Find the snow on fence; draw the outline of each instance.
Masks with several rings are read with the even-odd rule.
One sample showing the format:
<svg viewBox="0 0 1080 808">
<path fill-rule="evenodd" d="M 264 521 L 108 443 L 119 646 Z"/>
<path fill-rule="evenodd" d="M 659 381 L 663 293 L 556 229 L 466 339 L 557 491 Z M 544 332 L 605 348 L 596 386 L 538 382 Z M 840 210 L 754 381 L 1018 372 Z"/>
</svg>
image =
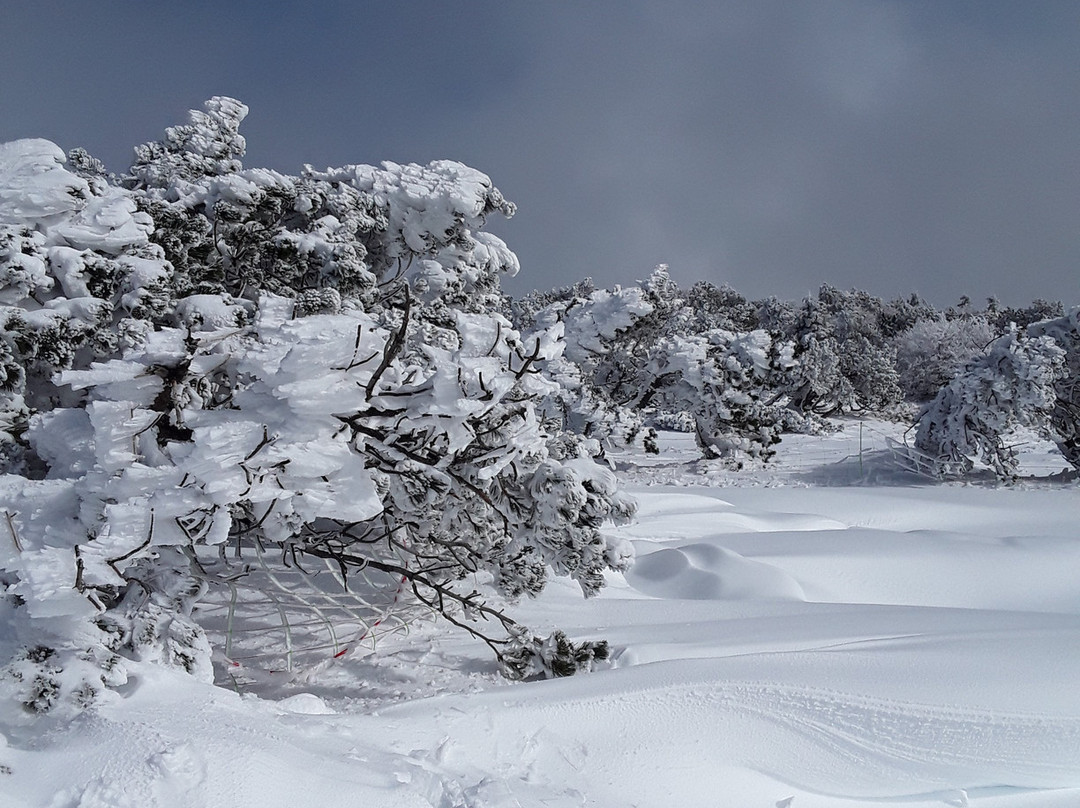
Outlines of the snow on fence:
<svg viewBox="0 0 1080 808">
<path fill-rule="evenodd" d="M 871 457 L 884 455 L 892 468 L 936 482 L 952 476 L 944 472 L 942 460 L 909 444 L 906 438 L 907 432 L 890 434 L 880 428 L 888 424 L 878 421 L 859 421 L 859 450 L 857 454 L 849 454 L 842 462 L 858 461 L 861 472 L 865 461 L 869 464 Z M 1019 454 L 1019 474 L 1031 478 L 1043 478 L 1069 471 L 1069 465 L 1053 444 L 1030 429 L 1017 428 L 1012 436 L 1016 442 L 1011 445 Z M 988 467 L 976 458 L 974 463 L 977 474 L 987 473 Z"/>
<path fill-rule="evenodd" d="M 777 456 L 772 462 L 776 468 L 821 480 L 854 482 L 869 479 L 882 481 L 898 474 L 913 475 L 930 480 L 938 480 L 936 459 L 911 446 L 905 439 L 907 426 L 902 423 L 872 419 L 847 418 L 838 421 L 839 431 L 809 435 L 785 435 Z"/>
<path fill-rule="evenodd" d="M 900 442 L 889 436 L 883 436 L 888 451 L 894 463 L 904 470 L 913 474 L 933 480 L 940 479 L 940 465 L 936 458 L 905 443 Z"/>
<path fill-rule="evenodd" d="M 857 458 L 861 469 L 867 456 L 873 453 L 877 455 L 885 454 L 891 466 L 901 471 L 931 480 L 940 480 L 940 465 L 936 458 L 907 443 L 906 434 L 899 441 L 896 436 L 887 433 L 865 421 L 859 421 L 859 451 Z"/>
<path fill-rule="evenodd" d="M 199 559 L 198 569 L 207 591 L 194 616 L 210 636 L 221 676 L 238 683 L 260 681 L 271 675 L 297 676 L 326 666 L 351 653 L 374 649 L 378 640 L 388 634 L 407 631 L 412 623 L 431 612 L 411 598 L 407 581 L 372 569 L 350 570 L 347 578 L 336 563 L 278 547 L 269 548 L 253 543 L 244 546 L 232 559 L 222 555 Z"/>
</svg>

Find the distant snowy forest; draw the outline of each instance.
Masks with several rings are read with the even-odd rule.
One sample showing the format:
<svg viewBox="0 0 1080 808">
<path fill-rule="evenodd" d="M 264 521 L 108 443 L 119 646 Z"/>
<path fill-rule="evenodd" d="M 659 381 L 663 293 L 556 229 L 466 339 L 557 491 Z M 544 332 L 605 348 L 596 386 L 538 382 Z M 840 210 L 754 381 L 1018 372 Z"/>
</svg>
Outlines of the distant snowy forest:
<svg viewBox="0 0 1080 808">
<path fill-rule="evenodd" d="M 514 252 L 483 228 L 488 217 L 515 211 L 486 175 L 458 163 L 354 165 L 290 175 L 242 166 L 244 105 L 219 96 L 156 141 L 139 146 L 127 172 L 112 175 L 90 154 L 34 139 L 0 145 L 0 511 L 0 552 L 3 687 L 34 711 L 77 710 L 126 680 L 125 659 L 154 660 L 210 678 L 213 649 L 193 612 L 213 578 L 246 552 L 261 552 L 285 566 L 328 560 L 343 572 L 378 572 L 405 596 L 488 643 L 505 675 L 520 679 L 585 671 L 608 652 L 603 642 L 574 643 L 559 631 L 542 638 L 507 616 L 500 603 L 540 593 L 551 575 L 571 577 L 588 597 L 603 587 L 605 571 L 629 569 L 633 549 L 601 533 L 604 522 L 630 520 L 635 512 L 604 456 L 612 446 L 632 443 L 656 453 L 658 429 L 691 433 L 704 456 L 738 467 L 766 463 L 785 434 L 830 430 L 829 416 L 864 412 L 913 421 L 913 445 L 942 475 L 963 474 L 979 463 L 1008 481 L 1017 469 L 1009 432 L 1021 425 L 1052 441 L 1074 468 L 1080 468 L 1080 309 L 1038 299 L 1025 309 L 963 300 L 942 312 L 916 296 L 891 301 L 826 286 L 802 301 L 756 300 L 703 281 L 685 289 L 661 265 L 637 285 L 597 290 L 590 281 L 512 299 L 500 291 L 500 277 L 520 270 Z"/>
</svg>

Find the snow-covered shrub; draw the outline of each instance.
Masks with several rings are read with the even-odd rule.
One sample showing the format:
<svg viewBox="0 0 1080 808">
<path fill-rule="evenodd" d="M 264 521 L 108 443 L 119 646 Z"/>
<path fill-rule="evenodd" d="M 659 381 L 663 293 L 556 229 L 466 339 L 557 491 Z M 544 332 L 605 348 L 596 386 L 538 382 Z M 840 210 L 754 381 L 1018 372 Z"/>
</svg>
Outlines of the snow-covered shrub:
<svg viewBox="0 0 1080 808">
<path fill-rule="evenodd" d="M 971 362 L 941 390 L 920 416 L 914 447 L 935 460 L 941 474 L 962 473 L 971 469 L 975 458 L 985 463 L 1003 480 L 1015 476 L 1017 464 L 1016 451 L 1004 441 L 1010 430 L 1018 425 L 1030 427 L 1051 438 L 1050 416 L 1057 402 L 1055 386 L 1067 376 L 1064 350 L 1049 336 L 1027 336 L 1014 332 L 995 341 L 984 356 Z"/>
<path fill-rule="evenodd" d="M 895 353 L 882 332 L 881 324 L 886 312 L 883 302 L 857 290 L 844 292 L 824 284 L 815 297 L 808 297 L 794 312 L 773 302 L 763 307 L 762 321 L 774 336 L 793 342 L 796 363 L 784 392 L 788 395 L 792 407 L 805 414 L 828 415 L 859 411 L 881 412 L 900 402 L 901 394 L 896 371 Z"/>
<path fill-rule="evenodd" d="M 895 337 L 896 362 L 900 385 L 906 397 L 914 402 L 931 400 L 937 393 L 965 364 L 984 352 L 996 335 L 984 317 L 976 316 L 950 319 L 941 316 L 931 319 L 921 319 Z"/>
<path fill-rule="evenodd" d="M 64 399 L 64 393 L 51 382 L 55 374 L 75 365 L 110 356 L 125 345 L 140 340 L 168 282 L 169 269 L 160 248 L 150 241 L 153 224 L 128 194 L 94 173 L 68 171 L 62 150 L 45 140 L 23 140 L 0 145 L 0 370 L 0 422 L 8 470 L 22 470 L 24 459 L 22 437 L 28 416 L 39 408 L 48 409 Z M 92 165 L 87 158 L 77 165 Z"/>
<path fill-rule="evenodd" d="M 1028 306 L 1018 307 L 1001 307 L 992 297 L 988 302 L 985 315 L 999 332 L 1007 331 L 1011 326 L 1022 329 L 1045 320 L 1064 318 L 1067 313 L 1061 301 L 1049 301 L 1039 298 L 1035 299 Z"/>
<path fill-rule="evenodd" d="M 510 306 L 516 317 L 534 327 L 563 327 L 567 346 L 557 374 L 560 382 L 556 395 L 545 402 L 544 412 L 559 423 L 585 435 L 607 440 L 631 442 L 643 433 L 646 417 L 659 426 L 675 425 L 699 435 L 701 445 L 709 456 L 769 456 L 762 448 L 775 442 L 773 417 L 774 407 L 762 407 L 756 402 L 776 398 L 768 388 L 793 368 L 790 355 L 773 367 L 762 367 L 761 350 L 772 350 L 771 340 L 763 330 L 740 333 L 718 327 L 753 319 L 753 307 L 731 289 L 699 284 L 686 296 L 671 278 L 667 267 L 661 264 L 644 280 L 632 287 L 597 290 L 590 283 L 529 297 Z"/>
<path fill-rule="evenodd" d="M 597 288 L 591 278 L 585 278 L 573 284 L 544 291 L 534 290 L 522 296 L 514 298 L 506 297 L 503 302 L 503 312 L 519 331 L 527 331 L 535 327 L 537 318 L 542 313 L 556 305 L 565 308 L 575 301 L 579 302 L 590 298 Z"/>
<path fill-rule="evenodd" d="M 1080 307 L 1075 307 L 1065 316 L 1032 324 L 1028 329 L 1028 334 L 1034 338 L 1051 338 L 1065 353 L 1065 373 L 1056 380 L 1054 387 L 1056 399 L 1049 416 L 1049 433 L 1068 462 L 1075 468 L 1080 469 Z"/>
<path fill-rule="evenodd" d="M 746 333 L 760 328 L 759 307 L 747 299 L 727 284 L 717 287 L 706 281 L 698 281 L 686 293 L 687 317 L 691 319 L 694 331 L 698 333 L 718 329 Z"/>
<path fill-rule="evenodd" d="M 155 222 L 155 238 L 176 270 L 177 280 L 192 291 L 256 296 L 263 291 L 291 296 L 304 291 L 331 288 L 369 308 L 378 305 L 384 285 L 394 280 L 407 281 L 418 300 L 440 309 L 491 310 L 501 302 L 497 278 L 519 271 L 518 259 L 499 238 L 480 231 L 490 213 L 513 215 L 514 208 L 483 173 L 453 161 L 436 161 L 425 166 L 385 163 L 380 167 L 352 165 L 320 171 L 308 166 L 296 177 L 264 169 L 245 169 L 240 162 L 246 145 L 238 130 L 248 108 L 233 99 L 215 98 L 206 103 L 206 111 L 192 111 L 187 125 L 170 128 L 163 140 L 136 148 L 136 161 L 123 183 Z"/>
<path fill-rule="evenodd" d="M 629 406 L 640 394 L 641 356 L 633 336 L 635 324 L 653 313 L 654 307 L 641 287 L 616 287 L 610 290 L 591 289 L 591 284 L 581 285 L 549 295 L 550 301 L 540 310 L 526 302 L 517 306 L 519 316 L 525 314 L 532 329 L 550 330 L 561 329 L 565 340 L 564 354 L 551 365 L 551 372 L 560 383 L 540 406 L 543 416 L 559 427 L 601 440 L 612 438 L 620 440 L 641 428 L 640 412 Z"/>
<path fill-rule="evenodd" d="M 202 562 L 223 549 L 275 548 L 285 564 L 311 557 L 333 562 L 343 570 L 379 570 L 400 579 L 413 598 L 489 643 L 508 675 L 572 672 L 603 656 L 602 645 L 535 638 L 480 594 L 486 580 L 508 599 L 539 593 L 551 574 L 571 576 L 588 596 L 601 588 L 605 569 L 626 569 L 631 551 L 604 538 L 599 525 L 634 512 L 609 470 L 593 461 L 596 443 L 551 430 L 537 417 L 537 406 L 559 391 L 553 372 L 565 347 L 561 323 L 537 327 L 525 338 L 496 312 L 499 275 L 517 271 L 517 259 L 499 239 L 479 231 L 489 213 L 514 211 L 485 175 L 459 164 L 354 166 L 293 176 L 243 167 L 242 103 L 218 97 L 159 142 L 139 148 L 133 169 L 117 186 L 86 153 L 74 152 L 67 168 L 61 151 L 43 140 L 0 146 L 0 377 L 0 415 L 6 440 L 27 458 L 0 480 L 0 508 L 10 540 L 0 543 L 7 683 L 33 709 L 77 707 L 125 679 L 125 658 L 150 659 L 209 676 L 210 650 L 197 613 L 208 579 Z"/>
<path fill-rule="evenodd" d="M 776 452 L 773 447 L 780 441 L 782 408 L 768 382 L 774 374 L 788 371 L 793 364 L 790 345 L 775 343 L 767 332 L 760 329 L 743 335 L 715 329 L 696 337 L 675 337 L 662 341 L 652 353 L 648 369 L 652 381 L 645 404 L 657 403 L 663 411 L 688 414 L 692 418 L 697 442 L 707 456 L 737 463 L 746 457 L 765 460 Z"/>
<path fill-rule="evenodd" d="M 896 396 L 892 355 L 854 333 L 849 350 L 840 353 L 835 337 L 810 334 L 802 345 L 802 361 L 796 360 L 793 341 L 759 328 L 741 329 L 773 315 L 788 311 L 783 328 L 795 332 L 807 313 L 824 312 L 824 308 L 807 306 L 800 311 L 775 301 L 752 305 L 730 288 L 699 283 L 684 295 L 663 264 L 635 287 L 597 290 L 590 283 L 516 301 L 509 306 L 519 320 L 535 326 L 562 324 L 566 333 L 567 348 L 561 365 L 559 395 L 544 406 L 559 422 L 587 435 L 624 440 L 636 439 L 646 424 L 696 433 L 706 455 L 737 461 L 748 456 L 764 459 L 771 455 L 780 431 L 817 431 L 820 420 L 808 403 L 810 398 L 865 402 L 865 406 L 884 407 Z M 823 372 L 818 365 L 832 361 L 831 371 Z M 825 412 L 835 411 L 835 403 L 828 403 Z"/>
<path fill-rule="evenodd" d="M 914 293 L 905 298 L 898 298 L 884 304 L 878 315 L 878 322 L 883 338 L 894 340 L 898 335 L 912 327 L 922 320 L 936 320 L 943 316 L 937 309 Z"/>
</svg>

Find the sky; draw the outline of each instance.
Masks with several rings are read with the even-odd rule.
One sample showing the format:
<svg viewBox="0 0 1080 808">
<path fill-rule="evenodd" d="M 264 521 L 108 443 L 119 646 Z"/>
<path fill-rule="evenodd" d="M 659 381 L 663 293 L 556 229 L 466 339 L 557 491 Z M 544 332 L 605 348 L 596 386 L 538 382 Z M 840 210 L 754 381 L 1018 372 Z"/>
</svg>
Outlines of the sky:
<svg viewBox="0 0 1080 808">
<path fill-rule="evenodd" d="M 663 262 L 677 282 L 728 284 L 749 297 L 801 298 L 825 283 L 890 298 L 915 292 L 938 305 L 991 296 L 1015 306 L 1039 297 L 1080 304 L 1080 4 L 1072 0 L 754 0 L 690 2 L 679 0 L 306 2 L 12 1 L 0 8 L 0 141 L 43 136 L 68 149 L 81 145 L 118 173 L 128 167 L 133 145 L 156 138 L 213 94 L 234 96 L 248 105 L 246 164 L 296 174 L 306 162 L 322 168 L 353 163 L 459 161 L 483 170 L 519 209 L 513 220 L 488 224 L 519 255 L 523 272 L 504 286 L 514 295 L 591 278 L 600 286 L 632 284 Z"/>
</svg>

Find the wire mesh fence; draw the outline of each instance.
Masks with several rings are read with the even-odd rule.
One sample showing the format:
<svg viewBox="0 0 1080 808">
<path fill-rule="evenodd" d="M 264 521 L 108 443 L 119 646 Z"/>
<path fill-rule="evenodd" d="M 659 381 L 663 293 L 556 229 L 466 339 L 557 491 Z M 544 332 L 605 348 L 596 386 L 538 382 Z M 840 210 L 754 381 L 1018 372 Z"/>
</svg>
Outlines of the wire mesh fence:
<svg viewBox="0 0 1080 808">
<path fill-rule="evenodd" d="M 236 682 L 256 682 L 272 676 L 284 677 L 304 675 L 350 655 L 373 651 L 385 636 L 404 631 L 431 612 L 413 598 L 409 583 L 401 577 L 368 568 L 345 570 L 333 561 L 304 555 L 279 547 L 250 543 L 237 550 L 198 557 L 199 574 L 207 589 L 194 616 L 206 632 L 214 649 L 218 677 Z"/>
</svg>

